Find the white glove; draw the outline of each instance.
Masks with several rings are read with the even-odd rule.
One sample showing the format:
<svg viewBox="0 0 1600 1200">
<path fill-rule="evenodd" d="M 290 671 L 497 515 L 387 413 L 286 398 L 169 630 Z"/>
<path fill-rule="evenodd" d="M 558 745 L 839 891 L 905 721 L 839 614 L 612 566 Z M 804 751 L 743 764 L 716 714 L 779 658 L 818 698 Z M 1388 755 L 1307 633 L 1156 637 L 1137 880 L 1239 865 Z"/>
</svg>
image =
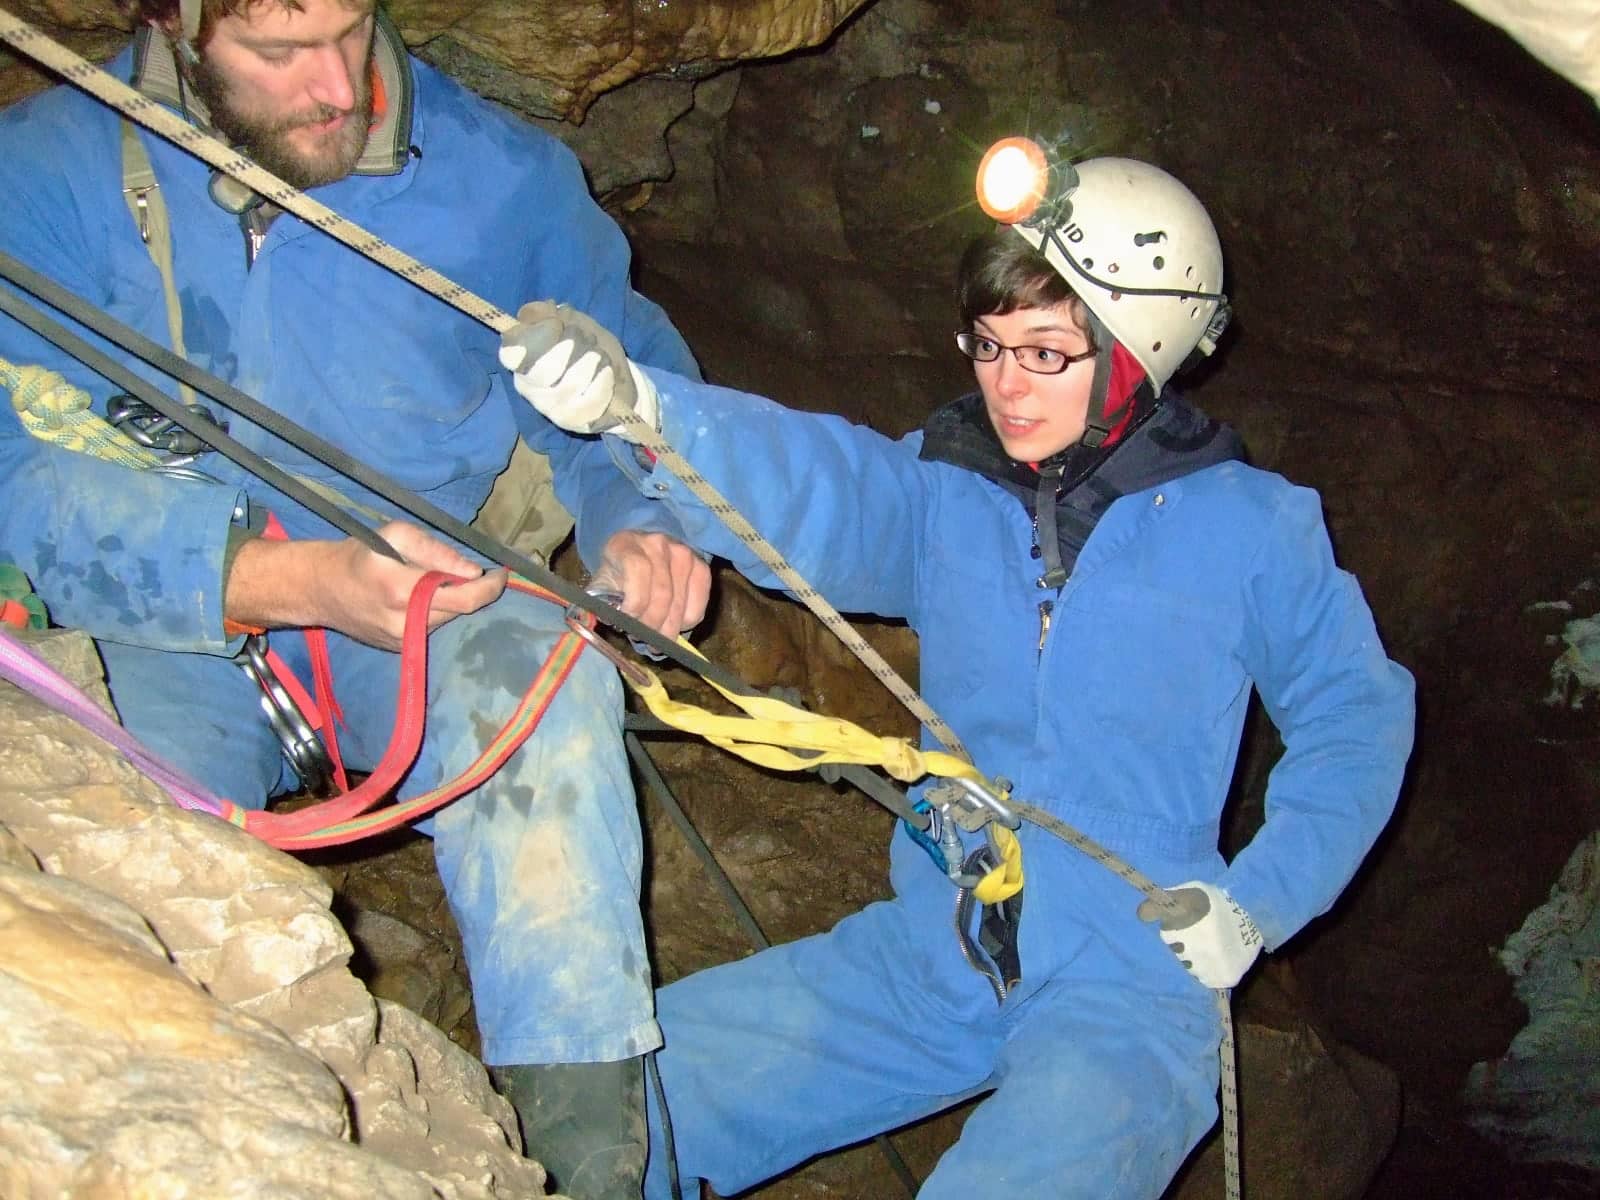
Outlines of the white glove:
<svg viewBox="0 0 1600 1200">
<path fill-rule="evenodd" d="M 1249 969 L 1262 948 L 1263 939 L 1252 917 L 1222 889 L 1201 881 L 1190 881 L 1168 890 L 1166 895 L 1177 904 L 1178 912 L 1165 914 L 1155 900 L 1147 899 L 1138 906 L 1137 915 L 1143 921 L 1160 921 L 1160 936 L 1178 956 L 1183 966 L 1208 988 L 1225 989 L 1234 987 Z"/>
<path fill-rule="evenodd" d="M 625 419 L 634 414 L 652 428 L 658 428 L 658 401 L 655 386 L 626 356 L 615 336 L 588 316 L 568 306 L 541 301 L 524 305 L 517 315 L 518 324 L 503 332 L 499 360 L 513 375 L 514 388 L 553 424 L 574 433 L 612 432 L 629 441 L 639 440 Z"/>
</svg>

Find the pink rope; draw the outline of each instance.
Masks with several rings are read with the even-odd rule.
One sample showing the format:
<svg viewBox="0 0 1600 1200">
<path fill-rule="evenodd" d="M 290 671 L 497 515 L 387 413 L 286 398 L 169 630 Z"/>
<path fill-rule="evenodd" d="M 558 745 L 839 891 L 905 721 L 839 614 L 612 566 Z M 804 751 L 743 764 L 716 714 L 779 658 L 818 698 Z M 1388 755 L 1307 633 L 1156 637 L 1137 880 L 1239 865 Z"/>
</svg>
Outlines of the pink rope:
<svg viewBox="0 0 1600 1200">
<path fill-rule="evenodd" d="M 112 746 L 141 773 L 163 788 L 180 807 L 205 812 L 239 824 L 242 815 L 233 803 L 218 799 L 183 773 L 154 755 L 104 712 L 93 700 L 6 631 L 0 628 L 0 678 L 7 679 L 54 710 L 68 716 Z"/>
</svg>

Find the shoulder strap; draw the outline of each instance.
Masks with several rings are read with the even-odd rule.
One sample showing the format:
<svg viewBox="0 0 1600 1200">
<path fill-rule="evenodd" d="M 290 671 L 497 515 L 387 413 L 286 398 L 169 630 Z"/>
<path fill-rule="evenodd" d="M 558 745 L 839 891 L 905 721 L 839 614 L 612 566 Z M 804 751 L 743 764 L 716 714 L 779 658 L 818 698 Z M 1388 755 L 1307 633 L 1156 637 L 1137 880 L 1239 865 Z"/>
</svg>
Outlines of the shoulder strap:
<svg viewBox="0 0 1600 1200">
<path fill-rule="evenodd" d="M 172 262 L 172 243 L 169 217 L 152 164 L 134 124 L 125 118 L 121 122 L 123 196 L 143 242 L 161 277 L 171 346 L 176 355 L 188 359 L 183 337 L 181 309 L 175 284 Z M 187 408 L 198 402 L 192 387 L 179 382 L 180 397 Z"/>
</svg>

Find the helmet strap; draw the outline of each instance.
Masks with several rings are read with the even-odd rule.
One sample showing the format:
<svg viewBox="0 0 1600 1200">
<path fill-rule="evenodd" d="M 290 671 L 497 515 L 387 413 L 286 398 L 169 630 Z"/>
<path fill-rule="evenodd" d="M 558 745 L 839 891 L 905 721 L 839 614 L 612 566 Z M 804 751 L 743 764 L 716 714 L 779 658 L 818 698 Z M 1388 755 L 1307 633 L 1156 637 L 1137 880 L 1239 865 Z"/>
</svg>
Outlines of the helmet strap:
<svg viewBox="0 0 1600 1200">
<path fill-rule="evenodd" d="M 1100 447 L 1109 434 L 1111 426 L 1106 409 L 1113 364 L 1114 338 L 1100 318 L 1084 306 L 1084 310 L 1089 320 L 1091 336 L 1099 352 L 1094 359 L 1095 370 L 1091 386 L 1085 429 L 1080 444 L 1092 449 Z"/>
</svg>

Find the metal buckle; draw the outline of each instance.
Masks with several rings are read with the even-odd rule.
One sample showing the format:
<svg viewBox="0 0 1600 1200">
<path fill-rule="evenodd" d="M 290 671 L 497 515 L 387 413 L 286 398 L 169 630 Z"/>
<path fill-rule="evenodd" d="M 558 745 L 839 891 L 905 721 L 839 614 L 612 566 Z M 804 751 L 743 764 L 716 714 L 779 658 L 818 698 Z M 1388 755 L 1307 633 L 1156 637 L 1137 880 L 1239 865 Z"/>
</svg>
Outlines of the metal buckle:
<svg viewBox="0 0 1600 1200">
<path fill-rule="evenodd" d="M 283 753 L 307 792 L 319 797 L 331 794 L 334 789 L 334 763 L 312 725 L 279 678 L 267 658 L 267 638 L 262 633 L 248 636 L 236 664 L 257 684 L 261 692 L 261 706 L 271 728 L 281 744 Z"/>
<path fill-rule="evenodd" d="M 107 422 L 141 445 L 167 456 L 166 466 L 180 466 L 191 462 L 212 449 L 208 443 L 173 420 L 164 416 L 148 403 L 126 394 L 118 394 L 110 398 L 107 407 Z M 188 409 L 226 434 L 228 425 L 204 405 L 197 404 Z"/>
</svg>

